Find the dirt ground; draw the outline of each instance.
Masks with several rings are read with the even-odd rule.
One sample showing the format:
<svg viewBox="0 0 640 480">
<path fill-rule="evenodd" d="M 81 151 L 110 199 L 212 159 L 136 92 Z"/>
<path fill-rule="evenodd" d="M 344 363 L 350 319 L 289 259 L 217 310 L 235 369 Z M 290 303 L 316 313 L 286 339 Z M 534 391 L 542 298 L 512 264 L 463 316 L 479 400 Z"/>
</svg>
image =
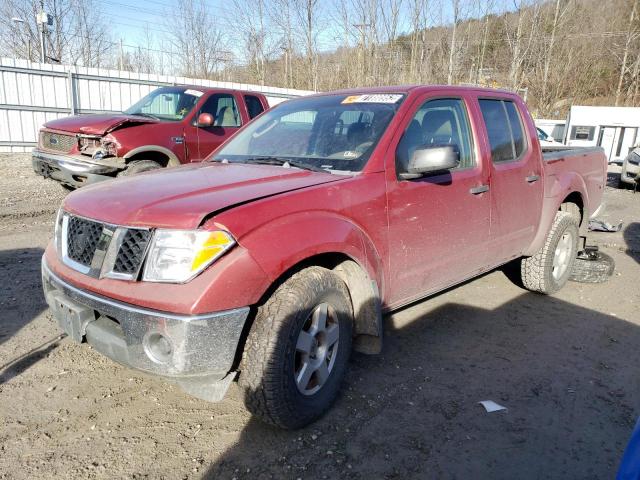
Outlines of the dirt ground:
<svg viewBox="0 0 640 480">
<path fill-rule="evenodd" d="M 304 430 L 293 432 L 276 431 L 254 419 L 244 410 L 239 389 L 234 384 L 226 400 L 214 405 L 187 396 L 173 386 L 116 365 L 85 346 L 61 338 L 41 294 L 40 257 L 52 233 L 55 212 L 65 194 L 56 183 L 34 176 L 27 155 L 0 156 L 0 473 L 0 478 L 86 478 L 215 479 L 320 478 L 599 479 L 612 478 L 640 409 L 640 194 L 608 187 L 606 193 L 607 209 L 603 218 L 613 223 L 625 222 L 620 233 L 593 233 L 589 239 L 616 260 L 616 273 L 606 285 L 570 284 L 551 298 L 528 293 L 512 284 L 500 269 L 387 317 L 385 348 L 381 356 L 354 355 L 340 398 L 324 418 Z M 488 415 L 477 402 L 492 399 L 509 410 Z M 616 184 L 615 167 L 608 180 Z"/>
</svg>

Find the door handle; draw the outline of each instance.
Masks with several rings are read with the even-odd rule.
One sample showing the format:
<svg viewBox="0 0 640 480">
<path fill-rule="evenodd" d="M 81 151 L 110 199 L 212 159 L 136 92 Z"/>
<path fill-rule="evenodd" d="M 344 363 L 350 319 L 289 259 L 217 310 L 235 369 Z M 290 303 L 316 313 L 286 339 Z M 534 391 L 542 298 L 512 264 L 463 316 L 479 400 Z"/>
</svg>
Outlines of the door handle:
<svg viewBox="0 0 640 480">
<path fill-rule="evenodd" d="M 535 175 L 530 175 L 524 178 L 529 183 L 533 183 L 539 180 L 539 175 L 537 175 L 533 174 Z"/>
<path fill-rule="evenodd" d="M 469 190 L 470 193 L 474 195 L 478 195 L 486 192 L 489 191 L 489 185 L 479 185 L 481 186 L 474 187 Z"/>
</svg>

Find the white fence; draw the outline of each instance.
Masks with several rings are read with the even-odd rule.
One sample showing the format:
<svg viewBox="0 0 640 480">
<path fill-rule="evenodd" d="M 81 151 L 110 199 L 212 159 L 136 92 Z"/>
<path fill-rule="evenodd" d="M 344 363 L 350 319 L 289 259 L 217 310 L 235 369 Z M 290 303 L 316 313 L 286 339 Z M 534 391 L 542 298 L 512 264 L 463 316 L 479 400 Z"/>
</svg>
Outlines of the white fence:
<svg viewBox="0 0 640 480">
<path fill-rule="evenodd" d="M 76 114 L 112 112 L 121 112 L 155 88 L 166 85 L 185 84 L 263 92 L 272 106 L 289 98 L 310 94 L 314 92 L 229 82 L 222 82 L 173 76 L 139 74 L 122 71 L 62 65 L 44 64 L 15 59 L 0 58 L 0 152 L 26 152 L 36 145 L 39 127 L 45 122 L 61 117 Z"/>
</svg>

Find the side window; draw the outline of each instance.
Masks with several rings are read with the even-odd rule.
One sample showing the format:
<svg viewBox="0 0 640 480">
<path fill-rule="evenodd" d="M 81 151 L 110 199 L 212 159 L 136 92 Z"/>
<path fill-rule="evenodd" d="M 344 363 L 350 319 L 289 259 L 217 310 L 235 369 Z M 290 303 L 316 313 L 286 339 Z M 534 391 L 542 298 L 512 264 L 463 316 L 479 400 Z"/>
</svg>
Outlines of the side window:
<svg viewBox="0 0 640 480">
<path fill-rule="evenodd" d="M 231 94 L 214 94 L 208 98 L 200 110 L 200 113 L 210 113 L 214 118 L 214 126 L 221 127 L 239 127 L 241 124 L 240 117 L 235 99 Z"/>
<path fill-rule="evenodd" d="M 480 99 L 479 103 L 488 134 L 488 138 L 491 148 L 493 162 L 498 163 L 511 161 L 516 159 L 525 151 L 526 145 L 522 124 L 519 114 L 513 102 L 509 101 L 486 99 Z"/>
<path fill-rule="evenodd" d="M 396 156 L 398 163 L 406 165 L 416 149 L 433 146 L 452 145 L 457 149 L 460 159 L 459 168 L 466 168 L 475 165 L 472 149 L 472 142 L 468 118 L 464 102 L 460 99 L 437 99 L 427 101 L 420 107 L 411 121 L 397 147 Z"/>
<path fill-rule="evenodd" d="M 258 97 L 251 95 L 245 95 L 244 98 L 247 108 L 250 120 L 253 119 L 264 111 L 264 109 Z"/>
<path fill-rule="evenodd" d="M 514 103 L 510 101 L 504 101 L 503 103 L 506 109 L 511 129 L 514 144 L 515 154 L 515 158 L 517 158 L 524 153 L 526 147 L 524 134 L 520 116 Z"/>
</svg>

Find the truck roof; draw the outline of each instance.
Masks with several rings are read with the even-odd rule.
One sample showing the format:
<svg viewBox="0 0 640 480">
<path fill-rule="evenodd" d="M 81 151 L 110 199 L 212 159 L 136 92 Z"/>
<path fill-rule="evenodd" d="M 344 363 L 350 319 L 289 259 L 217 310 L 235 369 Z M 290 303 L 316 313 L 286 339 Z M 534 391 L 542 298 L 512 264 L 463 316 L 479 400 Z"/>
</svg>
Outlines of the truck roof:
<svg viewBox="0 0 640 480">
<path fill-rule="evenodd" d="M 472 91 L 490 93 L 497 93 L 505 95 L 517 95 L 516 93 L 508 90 L 485 87 L 466 85 L 433 85 L 415 84 L 413 85 L 399 85 L 375 87 L 359 87 L 334 91 L 317 93 L 313 96 L 333 95 L 338 94 L 349 94 L 353 95 L 360 94 L 385 93 L 399 93 L 408 94 L 417 91 L 420 93 L 442 90 L 447 90 Z"/>
<path fill-rule="evenodd" d="M 239 89 L 220 87 L 211 87 L 199 85 L 181 84 L 174 85 L 165 85 L 158 88 L 170 87 L 175 88 L 187 88 L 194 89 L 202 91 L 206 93 L 212 91 L 239 91 L 250 94 L 256 95 L 260 95 L 264 96 L 264 93 L 250 90 Z"/>
</svg>

